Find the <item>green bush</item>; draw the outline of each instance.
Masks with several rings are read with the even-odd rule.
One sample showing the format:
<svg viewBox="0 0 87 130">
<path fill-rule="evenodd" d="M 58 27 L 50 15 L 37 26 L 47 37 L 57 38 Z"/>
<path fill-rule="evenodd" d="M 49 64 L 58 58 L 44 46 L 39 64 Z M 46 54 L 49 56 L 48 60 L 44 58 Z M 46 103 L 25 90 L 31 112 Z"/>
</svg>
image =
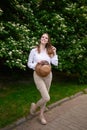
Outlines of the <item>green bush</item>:
<svg viewBox="0 0 87 130">
<path fill-rule="evenodd" d="M 53 0 L 48 1 L 44 0 L 26 0 L 28 1 L 22 0 L 24 1 L 18 0 L 6 0 L 4 4 L 2 0 L 0 2 L 1 7 L 0 12 L 1 23 L 0 21 L 0 39 L 1 37 L 0 44 L 0 58 L 4 60 L 4 64 L 8 65 L 10 68 L 17 67 L 21 68 L 22 69 L 26 69 L 26 67 L 28 56 L 30 49 L 38 43 L 38 40 L 42 34 L 42 33 L 47 32 L 50 34 L 53 45 L 57 48 L 57 53 L 59 56 L 59 64 L 58 69 L 59 71 L 63 71 L 69 74 L 75 73 L 80 75 L 79 80 L 79 81 L 84 83 L 85 81 L 86 83 L 87 73 L 87 28 L 86 30 L 87 22 L 87 1 L 85 0 L 78 0 L 72 1 L 68 0 L 68 1 L 63 0 L 59 1 Z"/>
</svg>

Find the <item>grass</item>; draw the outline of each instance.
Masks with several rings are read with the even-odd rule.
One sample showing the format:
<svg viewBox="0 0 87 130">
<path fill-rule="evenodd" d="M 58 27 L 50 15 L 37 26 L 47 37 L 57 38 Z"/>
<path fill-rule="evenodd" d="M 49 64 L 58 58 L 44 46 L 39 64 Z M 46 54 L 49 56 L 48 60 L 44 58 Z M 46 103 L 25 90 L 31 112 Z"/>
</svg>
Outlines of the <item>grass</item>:
<svg viewBox="0 0 87 130">
<path fill-rule="evenodd" d="M 0 78 L 0 128 L 4 127 L 12 123 L 18 119 L 22 117 L 27 116 L 29 114 L 29 110 L 31 102 L 35 102 L 40 99 L 40 94 L 36 88 L 34 82 L 33 83 L 32 73 L 28 74 L 24 73 L 21 74 L 19 71 L 19 73 L 15 73 L 4 75 L 1 77 Z M 81 85 L 76 82 L 74 78 L 74 80 L 68 78 L 61 76 L 54 72 L 53 74 L 54 76 L 50 91 L 51 100 L 50 101 L 48 104 L 52 104 L 52 103 L 57 101 L 68 96 L 74 95 L 76 93 L 80 91 L 83 91 L 86 87 L 87 89 L 87 85 Z"/>
</svg>

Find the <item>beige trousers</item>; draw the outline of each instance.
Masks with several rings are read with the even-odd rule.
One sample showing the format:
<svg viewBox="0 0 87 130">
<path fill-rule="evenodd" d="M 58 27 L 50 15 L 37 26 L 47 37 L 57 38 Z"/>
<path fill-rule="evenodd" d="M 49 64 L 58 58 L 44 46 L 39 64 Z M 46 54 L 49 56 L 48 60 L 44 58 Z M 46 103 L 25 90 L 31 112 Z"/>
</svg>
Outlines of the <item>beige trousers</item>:
<svg viewBox="0 0 87 130">
<path fill-rule="evenodd" d="M 36 86 L 40 93 L 42 98 L 36 103 L 37 106 L 43 108 L 45 108 L 46 103 L 50 100 L 50 97 L 49 92 L 51 84 L 52 78 L 52 72 L 49 73 L 51 74 L 47 75 L 49 76 L 43 77 L 38 76 L 36 72 L 34 70 L 34 75 L 33 73 L 34 79 L 34 83 L 35 81 Z"/>
</svg>

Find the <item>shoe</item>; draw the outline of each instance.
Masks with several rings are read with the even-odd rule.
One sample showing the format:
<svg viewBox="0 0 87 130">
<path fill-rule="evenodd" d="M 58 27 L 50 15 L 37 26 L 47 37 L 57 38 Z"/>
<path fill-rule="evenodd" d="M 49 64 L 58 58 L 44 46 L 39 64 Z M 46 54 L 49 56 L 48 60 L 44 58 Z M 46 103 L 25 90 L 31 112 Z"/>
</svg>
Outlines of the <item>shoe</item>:
<svg viewBox="0 0 87 130">
<path fill-rule="evenodd" d="M 32 103 L 30 109 L 30 114 L 33 115 L 35 114 L 36 108 L 36 104 L 34 103 Z"/>
<path fill-rule="evenodd" d="M 40 118 L 41 124 L 46 125 L 47 123 L 46 118 L 45 120 L 44 116 L 40 115 Z"/>
</svg>

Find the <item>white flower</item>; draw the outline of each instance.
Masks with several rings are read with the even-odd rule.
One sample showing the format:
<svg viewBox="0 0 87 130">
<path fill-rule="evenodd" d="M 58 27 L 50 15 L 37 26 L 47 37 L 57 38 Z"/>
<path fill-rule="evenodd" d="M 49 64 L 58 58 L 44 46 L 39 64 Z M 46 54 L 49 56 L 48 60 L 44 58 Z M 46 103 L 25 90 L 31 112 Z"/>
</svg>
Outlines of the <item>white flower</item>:
<svg viewBox="0 0 87 130">
<path fill-rule="evenodd" d="M 11 50 L 8 54 L 11 56 L 12 54 Z"/>
</svg>

